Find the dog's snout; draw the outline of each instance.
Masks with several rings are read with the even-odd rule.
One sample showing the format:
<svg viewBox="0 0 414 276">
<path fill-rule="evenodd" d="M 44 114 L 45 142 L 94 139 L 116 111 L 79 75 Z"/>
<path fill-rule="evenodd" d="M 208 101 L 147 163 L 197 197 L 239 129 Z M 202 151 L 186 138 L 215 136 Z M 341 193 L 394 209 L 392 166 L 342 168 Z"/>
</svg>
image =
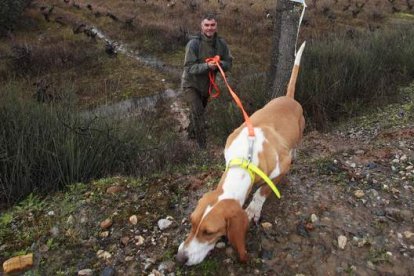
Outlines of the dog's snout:
<svg viewBox="0 0 414 276">
<path fill-rule="evenodd" d="M 176 256 L 176 261 L 180 263 L 180 264 L 184 264 L 188 261 L 188 257 L 186 253 L 184 252 L 178 252 Z"/>
</svg>

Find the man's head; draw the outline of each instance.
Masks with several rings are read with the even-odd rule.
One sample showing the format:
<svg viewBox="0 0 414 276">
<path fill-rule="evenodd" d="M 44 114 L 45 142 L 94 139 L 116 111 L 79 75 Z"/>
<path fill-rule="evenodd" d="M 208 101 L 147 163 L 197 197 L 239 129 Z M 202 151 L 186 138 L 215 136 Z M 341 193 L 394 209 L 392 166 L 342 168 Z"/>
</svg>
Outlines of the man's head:
<svg viewBox="0 0 414 276">
<path fill-rule="evenodd" d="M 205 36 L 210 38 L 214 36 L 217 31 L 217 25 L 216 16 L 213 14 L 207 14 L 202 18 L 201 25 L 201 31 Z"/>
</svg>

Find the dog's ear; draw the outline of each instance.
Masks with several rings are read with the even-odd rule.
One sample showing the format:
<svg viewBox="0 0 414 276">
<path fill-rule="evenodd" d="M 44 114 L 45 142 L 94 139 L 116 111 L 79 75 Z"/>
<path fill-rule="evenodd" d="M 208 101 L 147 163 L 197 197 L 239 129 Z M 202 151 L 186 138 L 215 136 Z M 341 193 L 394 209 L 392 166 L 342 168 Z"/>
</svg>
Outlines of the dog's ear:
<svg viewBox="0 0 414 276">
<path fill-rule="evenodd" d="M 208 205 L 213 206 L 215 202 L 214 201 L 213 199 L 215 198 L 213 193 L 212 191 L 203 195 L 203 197 L 199 199 L 198 203 L 195 209 L 191 215 L 190 217 L 191 219 L 191 223 L 194 225 L 192 226 L 196 226 L 199 224 L 202 217 Z"/>
<path fill-rule="evenodd" d="M 232 246 L 238 251 L 239 257 L 241 262 L 248 262 L 248 255 L 246 249 L 245 242 L 246 234 L 248 227 L 248 217 L 245 211 L 238 204 L 233 210 L 230 215 L 226 219 L 226 227 L 227 237 Z"/>
</svg>

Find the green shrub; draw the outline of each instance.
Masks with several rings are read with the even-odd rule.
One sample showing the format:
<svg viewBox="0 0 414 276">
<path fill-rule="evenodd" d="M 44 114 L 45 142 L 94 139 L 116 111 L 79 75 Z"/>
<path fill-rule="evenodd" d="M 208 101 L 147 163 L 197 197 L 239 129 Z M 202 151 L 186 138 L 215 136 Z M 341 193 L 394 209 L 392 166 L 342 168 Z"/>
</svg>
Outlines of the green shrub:
<svg viewBox="0 0 414 276">
<path fill-rule="evenodd" d="M 406 85 L 413 80 L 414 72 L 414 28 L 400 26 L 399 28 L 379 30 L 375 32 L 367 32 L 355 33 L 351 36 L 347 34 L 336 34 L 323 39 L 308 41 L 302 58 L 300 72 L 295 97 L 303 105 L 308 128 L 328 129 L 332 122 L 357 115 L 368 106 L 385 104 L 394 101 L 398 92 L 398 87 Z M 209 108 L 209 116 L 210 126 L 214 137 L 218 137 L 223 141 L 232 130 L 243 122 L 241 112 L 229 98 L 227 89 L 223 88 L 221 97 L 228 97 L 224 100 L 213 101 L 214 105 Z M 249 114 L 262 107 L 266 101 L 266 94 L 264 90 L 264 76 L 259 73 L 235 86 L 235 90 L 239 95 Z"/>
<path fill-rule="evenodd" d="M 23 11 L 31 1 L 32 0 L 0 0 L 0 36 L 6 32 L 8 30 L 12 29 L 13 26 Z"/>
<path fill-rule="evenodd" d="M 9 84 L 0 95 L 0 176 L 0 201 L 11 203 L 32 192 L 48 192 L 59 189 L 65 185 L 78 182 L 85 182 L 91 179 L 120 173 L 128 175 L 140 175 L 159 170 L 177 162 L 183 162 L 188 159 L 188 149 L 178 144 L 170 128 L 164 125 L 154 124 L 155 117 L 151 114 L 129 119 L 91 118 L 78 114 L 77 110 L 69 103 L 48 105 L 35 102 L 30 99 L 22 99 L 19 86 Z"/>
<path fill-rule="evenodd" d="M 319 128 L 327 127 L 327 123 L 340 119 L 345 116 L 354 116 L 368 105 L 385 103 L 396 98 L 398 86 L 405 85 L 414 78 L 414 59 L 410 58 L 414 55 L 414 29 L 401 26 L 400 28 L 390 29 L 374 32 L 364 32 L 353 36 L 335 35 L 323 40 L 309 41 L 302 62 L 300 77 L 298 81 L 296 97 L 302 103 L 306 113 L 312 124 Z"/>
</svg>

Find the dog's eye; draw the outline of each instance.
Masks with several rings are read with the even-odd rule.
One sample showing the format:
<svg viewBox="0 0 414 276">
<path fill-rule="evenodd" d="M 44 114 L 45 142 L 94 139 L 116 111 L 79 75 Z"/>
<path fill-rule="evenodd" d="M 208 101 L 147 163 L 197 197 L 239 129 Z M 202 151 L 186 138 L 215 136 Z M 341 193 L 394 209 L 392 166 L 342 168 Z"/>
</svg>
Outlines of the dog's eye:
<svg viewBox="0 0 414 276">
<path fill-rule="evenodd" d="M 207 230 L 207 229 L 203 231 L 203 235 L 210 236 L 216 233 L 213 231 Z"/>
</svg>

